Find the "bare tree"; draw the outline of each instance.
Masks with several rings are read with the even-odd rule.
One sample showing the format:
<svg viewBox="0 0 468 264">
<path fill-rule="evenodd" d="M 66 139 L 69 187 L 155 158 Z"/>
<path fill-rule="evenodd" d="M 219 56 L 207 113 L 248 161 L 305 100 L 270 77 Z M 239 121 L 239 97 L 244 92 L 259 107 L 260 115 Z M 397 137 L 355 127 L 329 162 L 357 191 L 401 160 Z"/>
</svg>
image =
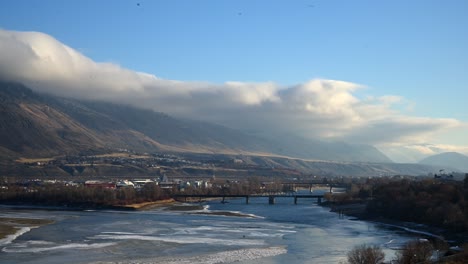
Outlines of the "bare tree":
<svg viewBox="0 0 468 264">
<path fill-rule="evenodd" d="M 396 253 L 396 262 L 400 264 L 426 263 L 431 263 L 430 259 L 433 253 L 433 247 L 430 242 L 426 241 L 411 241 L 406 244 L 401 251 Z"/>
<path fill-rule="evenodd" d="M 357 246 L 353 249 L 347 254 L 348 262 L 351 264 L 378 264 L 383 263 L 384 259 L 385 259 L 385 255 L 381 248 L 378 246 L 369 246 L 364 244 L 364 245 Z"/>
</svg>

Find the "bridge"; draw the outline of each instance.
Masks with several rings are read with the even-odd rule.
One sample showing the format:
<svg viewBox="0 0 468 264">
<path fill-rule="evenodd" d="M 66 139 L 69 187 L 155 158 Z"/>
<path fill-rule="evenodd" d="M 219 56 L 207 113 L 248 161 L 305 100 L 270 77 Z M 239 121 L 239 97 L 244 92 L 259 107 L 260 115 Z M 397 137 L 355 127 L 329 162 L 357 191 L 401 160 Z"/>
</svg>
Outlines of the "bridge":
<svg viewBox="0 0 468 264">
<path fill-rule="evenodd" d="M 283 182 L 280 182 L 284 189 L 292 190 L 293 191 L 297 191 L 298 188 L 304 188 L 308 189 L 311 193 L 313 189 L 317 187 L 320 188 L 325 188 L 329 189 L 329 192 L 332 193 L 334 188 L 346 189 L 348 186 L 344 184 L 336 183 L 329 183 L 313 182 L 307 181 L 303 182 L 299 181 L 287 181 Z"/>
<path fill-rule="evenodd" d="M 186 202 L 188 198 L 198 198 L 200 202 L 204 198 L 217 198 L 222 199 L 222 203 L 225 203 L 225 198 L 245 198 L 246 204 L 249 204 L 250 197 L 268 197 L 269 204 L 275 204 L 275 199 L 279 197 L 289 197 L 294 198 L 294 204 L 297 204 L 298 199 L 317 199 L 317 204 L 321 204 L 324 195 L 298 194 L 279 193 L 277 194 L 252 194 L 248 195 L 216 194 L 210 194 L 206 195 L 196 194 L 177 194 L 172 197 L 176 199 L 179 198 L 184 198 Z"/>
</svg>

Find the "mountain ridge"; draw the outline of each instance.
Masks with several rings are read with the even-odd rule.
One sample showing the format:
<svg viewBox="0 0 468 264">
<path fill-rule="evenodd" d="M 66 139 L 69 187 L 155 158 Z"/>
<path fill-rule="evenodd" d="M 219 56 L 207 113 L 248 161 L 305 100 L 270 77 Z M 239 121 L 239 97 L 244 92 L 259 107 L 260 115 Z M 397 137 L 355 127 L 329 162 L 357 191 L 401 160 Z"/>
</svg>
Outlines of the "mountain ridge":
<svg viewBox="0 0 468 264">
<path fill-rule="evenodd" d="M 464 172 L 468 172 L 468 156 L 462 154 L 457 152 L 444 152 L 427 157 L 418 162 L 420 163 L 418 164 L 422 164 L 434 166 L 438 166 L 446 168 L 452 168 L 457 169 Z"/>
<path fill-rule="evenodd" d="M 372 146 L 360 146 L 337 142 L 332 143 L 289 137 L 283 137 L 273 140 L 247 134 L 239 130 L 205 122 L 173 118 L 167 114 L 109 102 L 85 101 L 37 93 L 22 84 L 7 82 L 0 82 L 0 99 L 2 103 L 0 121 L 0 147 L 21 156 L 50 156 L 83 151 L 99 152 L 117 148 L 126 148 L 152 152 L 157 151 L 267 155 L 319 160 L 331 160 L 355 162 L 392 162 L 386 156 Z"/>
</svg>

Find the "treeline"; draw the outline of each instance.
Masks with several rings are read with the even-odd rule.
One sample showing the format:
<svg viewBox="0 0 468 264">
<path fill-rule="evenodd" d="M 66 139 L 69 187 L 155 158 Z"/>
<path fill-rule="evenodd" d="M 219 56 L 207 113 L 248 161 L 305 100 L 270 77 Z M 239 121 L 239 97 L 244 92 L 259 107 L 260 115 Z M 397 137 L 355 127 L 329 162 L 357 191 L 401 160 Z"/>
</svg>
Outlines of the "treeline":
<svg viewBox="0 0 468 264">
<path fill-rule="evenodd" d="M 148 183 L 140 189 L 136 189 L 129 187 L 114 189 L 98 187 L 76 186 L 65 186 L 61 184 L 49 184 L 42 186 L 38 186 L 25 188 L 24 186 L 10 184 L 7 188 L 0 189 L 0 202 L 7 203 L 37 205 L 69 206 L 86 207 L 102 207 L 120 205 L 125 205 L 137 203 L 156 201 L 170 198 L 170 193 L 153 183 Z"/>
<path fill-rule="evenodd" d="M 383 217 L 396 220 L 422 223 L 438 227 L 442 227 L 448 230 L 465 232 L 468 231 L 468 176 L 466 176 L 464 181 L 442 181 L 435 179 L 414 180 L 406 179 L 401 179 L 397 180 L 388 178 L 370 179 L 360 183 L 354 183 L 346 194 L 328 196 L 331 202 L 339 203 L 362 202 L 367 202 L 366 215 L 371 216 Z"/>
<path fill-rule="evenodd" d="M 259 178 L 253 177 L 243 182 L 231 181 L 222 181 L 213 184 L 213 187 L 202 187 L 188 186 L 181 189 L 174 187 L 170 189 L 163 189 L 155 183 L 148 183 L 140 188 L 127 187 L 119 188 L 108 188 L 96 186 L 87 186 L 83 185 L 73 186 L 68 186 L 62 183 L 53 183 L 36 185 L 34 184 L 22 184 L 13 180 L 0 180 L 0 203 L 39 205 L 64 206 L 77 207 L 106 207 L 120 205 L 125 205 L 162 200 L 171 198 L 175 194 L 186 194 L 239 195 L 263 192 L 278 192 L 282 190 L 282 186 L 278 183 L 274 183 L 262 188 L 261 182 Z"/>
<path fill-rule="evenodd" d="M 250 177 L 242 181 L 238 181 L 220 180 L 212 182 L 212 187 L 206 188 L 207 187 L 198 188 L 190 186 L 185 188 L 181 193 L 186 194 L 190 194 L 197 195 L 195 194 L 206 195 L 246 195 L 264 193 L 271 193 L 286 192 L 291 191 L 288 186 L 283 186 L 278 180 L 268 182 L 268 184 L 262 184 L 262 180 L 265 180 L 261 177 Z"/>
<path fill-rule="evenodd" d="M 468 178 L 463 182 L 443 182 L 436 180 L 412 181 L 407 180 L 395 181 L 379 184 L 373 189 L 373 196 L 367 207 L 369 213 L 380 215 L 389 218 L 426 224 L 441 227 L 455 231 L 468 231 Z"/>
</svg>

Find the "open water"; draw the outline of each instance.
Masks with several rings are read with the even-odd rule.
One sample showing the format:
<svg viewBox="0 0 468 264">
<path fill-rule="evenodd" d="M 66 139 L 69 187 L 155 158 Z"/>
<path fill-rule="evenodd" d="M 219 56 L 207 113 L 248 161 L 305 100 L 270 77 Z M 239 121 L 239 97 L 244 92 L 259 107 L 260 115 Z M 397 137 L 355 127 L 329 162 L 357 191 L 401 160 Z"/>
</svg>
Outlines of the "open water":
<svg viewBox="0 0 468 264">
<path fill-rule="evenodd" d="M 365 244 L 378 245 L 384 249 L 388 260 L 392 258 L 395 251 L 409 240 L 418 238 L 413 235 L 375 223 L 353 220 L 347 217 L 342 217 L 326 208 L 316 205 L 316 201 L 305 199 L 294 205 L 293 198 L 276 198 L 276 205 L 269 205 L 267 198 L 252 198 L 247 206 L 244 199 L 231 200 L 225 204 L 215 201 L 203 203 L 205 209 L 198 211 L 169 211 L 161 209 L 146 211 L 61 211 L 0 209 L 0 217 L 46 218 L 55 220 L 56 223 L 36 228 L 24 228 L 15 236 L 0 241 L 0 263 L 171 263 L 290 263 L 338 263 L 346 261 L 346 253 L 356 245 Z M 228 216 L 204 214 L 212 212 L 236 212 L 242 216 Z"/>
</svg>

